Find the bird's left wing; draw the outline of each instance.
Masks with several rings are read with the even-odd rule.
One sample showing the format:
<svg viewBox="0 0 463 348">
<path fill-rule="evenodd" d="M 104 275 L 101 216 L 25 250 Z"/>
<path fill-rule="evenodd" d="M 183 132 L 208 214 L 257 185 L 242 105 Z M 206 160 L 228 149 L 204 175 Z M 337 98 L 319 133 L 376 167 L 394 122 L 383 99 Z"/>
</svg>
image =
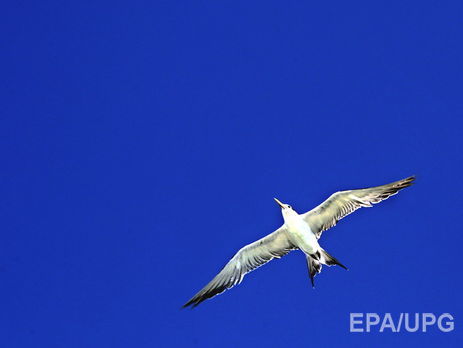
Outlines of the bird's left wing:
<svg viewBox="0 0 463 348">
<path fill-rule="evenodd" d="M 402 189 L 411 186 L 416 177 L 413 176 L 388 184 L 369 188 L 344 191 L 337 192 L 331 195 L 328 199 L 312 210 L 302 215 L 304 220 L 308 223 L 313 233 L 315 233 L 316 237 L 320 238 L 322 232 L 336 225 L 339 220 L 362 207 L 369 207 L 384 200 L 397 193 Z"/>
<path fill-rule="evenodd" d="M 241 282 L 245 274 L 250 272 L 275 258 L 279 258 L 285 255 L 294 249 L 298 249 L 289 240 L 286 228 L 282 227 L 263 238 L 240 249 L 235 255 L 215 277 L 201 290 L 182 307 L 186 307 L 191 305 L 196 306 L 205 300 L 223 292 Z"/>
</svg>

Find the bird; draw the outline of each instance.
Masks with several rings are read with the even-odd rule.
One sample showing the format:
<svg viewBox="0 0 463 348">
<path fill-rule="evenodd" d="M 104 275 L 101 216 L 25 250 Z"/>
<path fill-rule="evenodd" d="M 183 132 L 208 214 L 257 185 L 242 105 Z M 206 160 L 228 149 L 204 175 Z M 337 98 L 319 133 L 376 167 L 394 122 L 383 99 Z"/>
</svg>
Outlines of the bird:
<svg viewBox="0 0 463 348">
<path fill-rule="evenodd" d="M 268 235 L 240 249 L 214 278 L 188 301 L 182 307 L 195 307 L 204 301 L 217 295 L 233 287 L 241 282 L 246 274 L 276 258 L 281 258 L 293 250 L 300 250 L 305 254 L 308 271 L 312 286 L 314 287 L 314 278 L 321 270 L 323 265 L 330 266 L 337 265 L 347 270 L 346 266 L 322 248 L 318 242 L 323 232 L 335 226 L 338 221 L 362 207 L 370 207 L 396 194 L 401 190 L 412 185 L 415 179 L 415 175 L 410 177 L 384 185 L 362 189 L 356 189 L 336 192 L 315 208 L 303 214 L 299 214 L 288 204 L 283 203 L 276 198 L 273 198 L 280 207 L 284 222 L 282 226 Z"/>
</svg>

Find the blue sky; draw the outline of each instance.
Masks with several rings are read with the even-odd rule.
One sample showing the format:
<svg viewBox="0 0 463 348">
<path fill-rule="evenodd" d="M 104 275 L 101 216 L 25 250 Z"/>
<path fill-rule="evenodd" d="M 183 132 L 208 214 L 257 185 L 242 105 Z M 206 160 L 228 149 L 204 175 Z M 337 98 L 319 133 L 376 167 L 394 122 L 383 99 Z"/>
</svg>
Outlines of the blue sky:
<svg viewBox="0 0 463 348">
<path fill-rule="evenodd" d="M 0 146 L 2 165 L 0 185 L 2 236 L 0 242 L 0 346 L 5 347 L 89 347 L 406 346 L 461 346 L 462 291 L 461 260 L 462 231 L 459 220 L 463 206 L 462 161 L 462 3 L 458 1 L 363 1 L 359 2 L 267 1 L 144 1 L 133 3 L 119 1 L 39 2 L 6 2 L 0 23 L 2 35 Z M 416 173 L 418 183 L 372 209 L 359 210 L 322 236 L 321 245 L 350 268 L 348 272 L 334 266 L 316 277 L 316 289 L 311 289 L 303 255 L 297 251 L 248 275 L 240 285 L 192 310 L 180 310 L 181 305 L 208 282 L 238 249 L 281 226 L 282 218 L 273 196 L 289 203 L 300 213 L 310 209 L 336 191 L 388 183 Z M 426 333 L 349 333 L 350 312 L 403 313 L 451 313 L 455 318 L 455 331 L 445 334 L 433 327 Z"/>
</svg>

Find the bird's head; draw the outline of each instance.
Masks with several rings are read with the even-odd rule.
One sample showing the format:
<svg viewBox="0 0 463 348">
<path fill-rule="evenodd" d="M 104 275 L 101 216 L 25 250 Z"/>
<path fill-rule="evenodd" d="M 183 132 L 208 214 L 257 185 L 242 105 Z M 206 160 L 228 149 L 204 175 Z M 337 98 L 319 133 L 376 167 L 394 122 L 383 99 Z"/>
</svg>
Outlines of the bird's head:
<svg viewBox="0 0 463 348">
<path fill-rule="evenodd" d="M 274 199 L 281 208 L 281 211 L 284 218 L 285 218 L 292 215 L 297 214 L 290 205 L 286 204 L 283 203 L 276 198 L 274 198 Z"/>
</svg>

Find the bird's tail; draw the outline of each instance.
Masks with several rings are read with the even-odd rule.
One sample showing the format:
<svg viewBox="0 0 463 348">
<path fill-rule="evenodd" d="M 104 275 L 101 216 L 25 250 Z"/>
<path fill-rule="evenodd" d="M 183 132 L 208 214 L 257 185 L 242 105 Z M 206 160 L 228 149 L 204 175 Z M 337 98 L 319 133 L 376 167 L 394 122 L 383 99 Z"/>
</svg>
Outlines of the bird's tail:
<svg viewBox="0 0 463 348">
<path fill-rule="evenodd" d="M 311 280 L 312 286 L 313 288 L 314 286 L 314 276 L 319 273 L 321 272 L 322 264 L 313 257 L 307 254 L 306 253 L 306 257 L 309 274 Z"/>
<path fill-rule="evenodd" d="M 312 287 L 314 287 L 314 279 L 315 275 L 321 272 L 322 266 L 323 264 L 328 266 L 337 265 L 347 270 L 347 267 L 341 263 L 334 257 L 327 253 L 324 249 L 320 248 L 321 249 L 314 254 L 307 254 L 306 257 L 308 268 L 310 279 L 311 279 Z"/>
</svg>

